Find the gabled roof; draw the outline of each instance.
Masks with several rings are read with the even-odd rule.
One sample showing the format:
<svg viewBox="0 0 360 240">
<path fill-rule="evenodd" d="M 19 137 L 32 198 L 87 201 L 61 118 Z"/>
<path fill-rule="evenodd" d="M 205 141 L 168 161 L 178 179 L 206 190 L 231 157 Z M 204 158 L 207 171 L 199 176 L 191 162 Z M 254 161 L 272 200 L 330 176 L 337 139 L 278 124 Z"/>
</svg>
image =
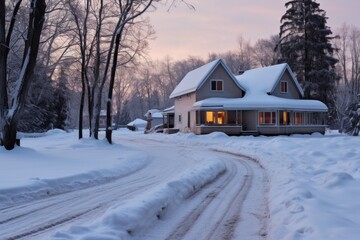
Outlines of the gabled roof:
<svg viewBox="0 0 360 240">
<path fill-rule="evenodd" d="M 279 64 L 266 67 L 253 69 L 246 71 L 242 75 L 236 76 L 236 77 L 240 84 L 244 87 L 246 91 L 246 95 L 253 94 L 265 94 L 269 93 L 272 94 L 281 78 L 287 69 L 301 96 L 304 96 L 304 93 L 302 89 L 292 71 L 287 63 L 282 63 L 284 64 Z"/>
<path fill-rule="evenodd" d="M 235 77 L 229 69 L 220 58 L 211 62 L 191 71 L 183 78 L 170 95 L 170 98 L 174 98 L 186 94 L 193 92 L 200 88 L 208 78 L 215 70 L 220 64 L 228 74 L 230 77 L 234 82 L 240 89 L 244 90 L 238 82 Z"/>
<path fill-rule="evenodd" d="M 193 109 L 216 109 L 233 110 L 237 109 L 246 110 L 251 110 L 255 109 L 259 110 L 264 109 L 270 109 L 304 111 L 316 111 L 325 112 L 329 110 L 326 105 L 320 101 L 314 100 L 290 99 L 278 97 L 271 94 L 274 90 L 284 73 L 288 71 L 300 94 L 303 96 L 303 91 L 287 63 L 267 67 L 254 69 L 246 71 L 243 74 L 236 77 L 238 81 L 245 89 L 245 96 L 241 98 L 210 98 L 199 101 L 193 105 Z"/>
</svg>

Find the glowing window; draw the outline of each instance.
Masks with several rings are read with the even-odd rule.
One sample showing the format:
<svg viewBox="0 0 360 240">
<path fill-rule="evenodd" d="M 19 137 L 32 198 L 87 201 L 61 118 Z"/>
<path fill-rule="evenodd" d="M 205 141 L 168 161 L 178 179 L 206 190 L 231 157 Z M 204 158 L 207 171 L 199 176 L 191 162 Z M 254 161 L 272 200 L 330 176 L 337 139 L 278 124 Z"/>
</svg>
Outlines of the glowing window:
<svg viewBox="0 0 360 240">
<path fill-rule="evenodd" d="M 224 124 L 225 120 L 224 122 L 225 119 L 225 115 L 224 112 L 218 112 L 217 115 L 217 123 L 220 124 Z"/>
<path fill-rule="evenodd" d="M 227 114 L 225 112 L 221 111 L 222 112 L 217 112 L 207 111 L 205 115 L 206 124 L 226 124 L 227 122 Z"/>
<path fill-rule="evenodd" d="M 280 125 L 289 125 L 290 123 L 290 112 L 284 111 L 280 111 L 279 117 L 279 121 Z"/>
<path fill-rule="evenodd" d="M 213 112 L 206 112 L 206 123 L 214 124 L 215 122 L 215 113 Z"/>
<path fill-rule="evenodd" d="M 259 124 L 276 124 L 276 112 L 259 112 Z"/>
</svg>

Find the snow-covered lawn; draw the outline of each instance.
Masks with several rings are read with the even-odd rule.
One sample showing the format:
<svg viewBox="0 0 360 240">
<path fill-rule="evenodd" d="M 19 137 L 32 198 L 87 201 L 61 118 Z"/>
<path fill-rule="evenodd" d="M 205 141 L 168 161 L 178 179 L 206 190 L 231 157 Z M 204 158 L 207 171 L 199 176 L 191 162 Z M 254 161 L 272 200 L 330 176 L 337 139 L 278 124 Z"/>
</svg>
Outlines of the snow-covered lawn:
<svg viewBox="0 0 360 240">
<path fill-rule="evenodd" d="M 357 239 L 360 234 L 360 138 L 341 135 L 335 132 L 328 132 L 325 136 L 317 134 L 270 137 L 229 137 L 221 133 L 215 133 L 201 136 L 180 133 L 175 135 L 153 134 L 145 134 L 123 130 L 113 132 L 116 145 L 110 146 L 104 141 L 95 141 L 87 139 L 80 141 L 76 140 L 76 132 L 66 133 L 56 130 L 38 138 L 23 138 L 21 147 L 10 152 L 0 149 L 0 207 L 41 197 L 91 186 L 130 174 L 136 174 L 150 162 L 145 153 L 136 151 L 119 143 L 130 137 L 139 141 L 143 139 L 173 143 L 174 150 L 191 145 L 243 154 L 255 158 L 266 170 L 269 180 L 269 189 L 268 198 L 270 214 L 268 230 L 268 239 Z M 193 171 L 189 171 L 187 175 L 181 175 L 171 181 L 198 181 L 203 184 L 221 172 L 224 165 L 212 159 L 207 165 L 205 160 Z M 144 193 L 143 198 L 129 206 L 135 214 L 139 215 L 142 200 L 159 199 Z M 168 195 L 170 190 L 163 188 L 157 190 Z M 210 154 L 202 159 L 211 158 Z M 196 178 L 197 174 L 205 177 Z M 210 173 L 204 175 L 204 170 Z"/>
</svg>

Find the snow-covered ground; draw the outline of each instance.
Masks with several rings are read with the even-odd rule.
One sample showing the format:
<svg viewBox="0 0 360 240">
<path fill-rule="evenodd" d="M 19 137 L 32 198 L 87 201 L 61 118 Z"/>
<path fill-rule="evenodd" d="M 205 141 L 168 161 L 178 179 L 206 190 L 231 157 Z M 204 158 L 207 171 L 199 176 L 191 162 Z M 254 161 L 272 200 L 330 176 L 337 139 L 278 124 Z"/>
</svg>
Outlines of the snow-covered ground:
<svg viewBox="0 0 360 240">
<path fill-rule="evenodd" d="M 66 192 L 82 189 L 118 179 L 130 174 L 135 175 L 152 162 L 145 150 L 141 152 L 130 146 L 146 140 L 158 141 L 173 145 L 172 151 L 196 146 L 205 149 L 215 149 L 250 156 L 257 160 L 266 170 L 269 181 L 269 192 L 267 198 L 269 206 L 269 219 L 267 233 L 267 239 L 357 239 L 360 234 L 360 138 L 342 135 L 335 132 L 328 132 L 325 136 L 317 134 L 270 137 L 229 137 L 221 133 L 199 136 L 181 133 L 173 135 L 155 134 L 146 134 L 122 130 L 114 132 L 114 145 L 110 146 L 104 141 L 95 141 L 88 139 L 77 141 L 76 132 L 70 133 L 54 130 L 41 137 L 22 139 L 22 147 L 9 152 L 0 148 L 0 209 L 13 205 Z M 181 164 L 181 173 L 161 182 L 158 187 L 144 193 L 142 197 L 119 207 L 109 209 L 91 229 L 96 228 L 101 232 L 106 224 L 131 225 L 142 219 L 143 225 L 138 227 L 147 227 L 149 209 L 159 209 L 164 202 L 181 200 L 181 196 L 193 191 L 193 186 L 201 187 L 224 171 L 225 166 L 223 162 L 205 151 L 200 158 Z M 71 239 L 91 233 L 90 228 L 85 226 L 75 226 L 68 231 L 58 231 L 54 236 L 59 239 Z M 179 168 L 180 164 L 169 157 L 167 163 Z M 120 142 L 130 138 L 135 140 L 125 145 Z M 119 211 L 127 214 L 115 219 Z M 192 155 L 190 150 L 187 154 Z"/>
</svg>

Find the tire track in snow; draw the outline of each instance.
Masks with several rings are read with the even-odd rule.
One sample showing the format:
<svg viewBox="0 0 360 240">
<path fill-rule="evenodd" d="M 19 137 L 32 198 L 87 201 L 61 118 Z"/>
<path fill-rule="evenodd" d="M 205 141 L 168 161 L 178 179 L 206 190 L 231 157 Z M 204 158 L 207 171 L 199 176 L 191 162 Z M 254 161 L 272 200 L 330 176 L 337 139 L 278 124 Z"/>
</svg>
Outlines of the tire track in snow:
<svg viewBox="0 0 360 240">
<path fill-rule="evenodd" d="M 179 224 L 178 228 L 167 237 L 166 240 L 171 240 L 182 239 L 189 231 L 192 227 L 193 225 L 210 204 L 218 195 L 227 184 L 233 179 L 237 172 L 237 168 L 231 168 L 231 171 L 226 174 L 228 176 L 219 178 L 226 178 L 221 180 L 216 181 L 216 186 L 214 186 L 214 190 L 209 192 L 206 196 L 200 203 L 200 204 L 196 206 L 192 212 L 185 217 L 183 221 Z M 194 194 L 193 197 L 195 197 Z"/>
<path fill-rule="evenodd" d="M 140 147 L 145 147 L 151 150 L 149 155 L 152 159 L 164 158 L 161 161 L 153 161 L 144 168 L 135 174 L 129 175 L 111 182 L 72 192 L 69 192 L 40 199 L 25 203 L 15 204 L 4 209 L 0 210 L 0 239 L 49 239 L 53 232 L 59 229 L 63 229 L 70 225 L 77 225 L 99 217 L 110 207 L 117 204 L 122 203 L 162 183 L 166 182 L 183 170 L 187 170 L 193 160 L 185 158 L 181 151 L 171 152 L 185 161 L 171 162 L 167 161 L 163 156 L 163 152 L 168 149 L 171 144 L 165 146 L 155 143 L 144 144 L 144 142 L 140 142 Z M 133 142 L 128 144 L 133 146 Z"/>
<path fill-rule="evenodd" d="M 14 211 L 8 208 L 6 210 L 7 214 L 3 214 L 0 210 L 0 216 L 4 217 L 8 216 L 8 218 L 1 220 L 0 227 L 0 239 L 26 239 L 32 236 L 74 221 L 81 218 L 88 216 L 100 214 L 105 211 L 109 207 L 117 203 L 118 200 L 143 191 L 162 182 L 162 178 L 151 176 L 149 177 L 141 177 L 131 182 L 131 185 L 127 186 L 125 190 L 121 188 L 121 184 L 116 185 L 116 181 L 108 184 L 104 184 L 94 187 L 64 194 L 54 196 L 50 198 L 40 200 L 36 200 L 26 204 L 21 204 L 21 206 L 14 206 Z M 88 197 L 94 195 L 106 195 L 110 198 L 101 198 L 99 202 L 94 201 Z M 34 214 L 44 216 L 48 215 L 48 217 L 34 221 L 33 218 L 37 218 Z M 73 212 L 65 212 L 70 203 L 74 207 L 69 207 Z M 87 198 L 94 203 L 87 206 Z M 13 215 L 18 213 L 21 208 L 21 214 Z M 117 192 L 120 188 L 122 191 L 118 193 Z M 50 203 L 52 199 L 55 203 Z"/>
<path fill-rule="evenodd" d="M 194 239 L 215 240 L 221 239 L 226 240 L 234 239 L 235 232 L 242 219 L 243 204 L 247 197 L 249 192 L 253 188 L 254 176 L 254 167 L 263 168 L 253 164 L 254 160 L 246 156 L 234 154 L 228 152 L 218 151 L 214 151 L 226 155 L 227 169 L 227 173 L 225 174 L 207 188 L 202 189 L 202 200 L 195 205 L 192 205 L 192 210 L 181 218 L 184 219 L 176 225 L 171 233 L 167 235 L 166 240 Z M 209 213 L 215 206 L 220 205 L 219 198 L 225 198 L 229 191 L 229 188 L 236 188 L 235 193 L 229 202 L 226 203 L 226 208 L 220 213 L 215 214 L 216 221 L 208 217 L 213 215 Z M 257 219 L 263 223 L 258 231 L 260 239 L 267 234 L 262 233 L 266 225 L 265 215 L 263 219 Z M 199 196 L 195 195 L 191 198 L 196 198 Z"/>
</svg>

